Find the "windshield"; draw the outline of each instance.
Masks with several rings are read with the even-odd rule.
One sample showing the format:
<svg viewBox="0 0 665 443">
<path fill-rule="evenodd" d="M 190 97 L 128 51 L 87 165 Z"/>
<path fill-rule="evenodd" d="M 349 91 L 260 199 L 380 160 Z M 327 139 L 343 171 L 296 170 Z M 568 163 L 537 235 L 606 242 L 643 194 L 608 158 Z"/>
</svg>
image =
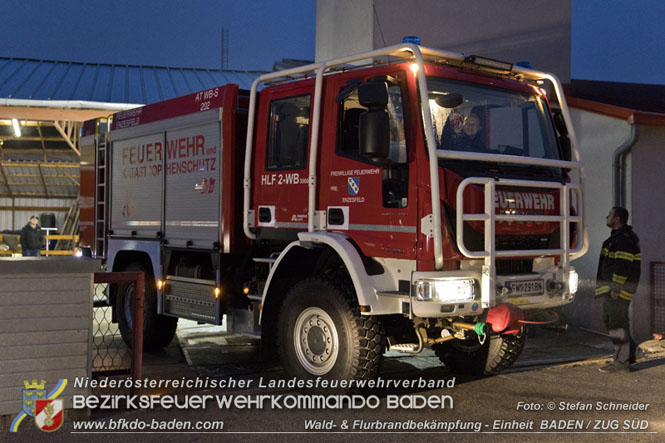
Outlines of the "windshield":
<svg viewBox="0 0 665 443">
<path fill-rule="evenodd" d="M 547 115 L 547 105 L 541 96 L 487 86 L 442 78 L 428 77 L 429 102 L 438 149 L 531 157 L 547 159 L 560 159 L 551 122 Z"/>
</svg>

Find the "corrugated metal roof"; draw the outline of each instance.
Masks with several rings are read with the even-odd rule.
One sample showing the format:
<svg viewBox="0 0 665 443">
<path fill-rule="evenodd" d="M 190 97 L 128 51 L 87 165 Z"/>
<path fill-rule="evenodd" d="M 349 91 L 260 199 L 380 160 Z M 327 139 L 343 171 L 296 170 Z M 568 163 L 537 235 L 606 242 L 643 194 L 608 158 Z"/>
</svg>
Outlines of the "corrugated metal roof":
<svg viewBox="0 0 665 443">
<path fill-rule="evenodd" d="M 5 57 L 0 57 L 0 98 L 6 98 L 40 100 L 75 100 L 110 103 L 125 103 L 148 104 L 188 94 L 229 83 L 235 83 L 244 89 L 249 89 L 254 79 L 265 72 L 259 71 L 223 70 L 106 64 L 85 63 Z"/>
</svg>

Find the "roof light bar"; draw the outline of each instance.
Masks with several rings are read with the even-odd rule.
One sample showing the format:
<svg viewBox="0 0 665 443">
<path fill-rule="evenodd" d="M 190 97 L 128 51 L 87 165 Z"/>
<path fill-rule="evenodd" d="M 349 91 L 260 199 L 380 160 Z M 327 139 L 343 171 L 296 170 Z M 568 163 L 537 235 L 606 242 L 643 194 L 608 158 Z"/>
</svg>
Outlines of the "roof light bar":
<svg viewBox="0 0 665 443">
<path fill-rule="evenodd" d="M 499 71 L 510 72 L 513 67 L 513 63 L 505 62 L 488 58 L 472 55 L 465 58 L 464 62 L 469 64 L 473 64 L 484 67 L 494 69 Z"/>
</svg>

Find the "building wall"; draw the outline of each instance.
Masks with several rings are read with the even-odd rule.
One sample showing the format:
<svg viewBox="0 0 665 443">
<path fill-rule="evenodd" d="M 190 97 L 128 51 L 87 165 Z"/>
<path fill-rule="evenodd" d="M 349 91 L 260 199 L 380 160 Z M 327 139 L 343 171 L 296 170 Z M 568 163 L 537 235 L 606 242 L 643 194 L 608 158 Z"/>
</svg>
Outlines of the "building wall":
<svg viewBox="0 0 665 443">
<path fill-rule="evenodd" d="M 316 61 L 330 59 L 373 50 L 373 0 L 317 0 L 316 15 Z"/>
<path fill-rule="evenodd" d="M 571 16 L 571 0 L 503 0 L 499 2 L 492 0 L 418 0 L 407 2 L 399 0 L 317 0 L 317 13 L 316 59 L 321 60 L 333 56 L 340 56 L 366 49 L 373 49 L 400 43 L 404 35 L 419 35 L 424 46 L 480 55 L 512 62 L 529 60 L 536 69 L 555 72 L 565 84 L 570 78 Z"/>
<path fill-rule="evenodd" d="M 633 225 L 635 232 L 640 237 L 642 261 L 640 284 L 633 303 L 633 333 L 639 337 L 645 337 L 655 331 L 651 331 L 650 286 L 650 262 L 655 261 L 665 262 L 665 236 L 663 232 L 665 225 L 665 183 L 662 170 L 665 134 L 665 127 L 655 126 L 640 126 L 640 138 L 632 151 L 631 156 L 630 172 L 632 183 L 630 194 L 632 198 L 632 209 L 629 223 Z"/>
<path fill-rule="evenodd" d="M 593 300 L 593 294 L 599 254 L 602 243 L 610 234 L 610 230 L 606 226 L 606 217 L 609 210 L 613 205 L 612 180 L 612 155 L 615 149 L 630 137 L 630 126 L 623 120 L 573 108 L 570 109 L 584 165 L 585 183 L 585 211 L 589 233 L 590 246 L 586 255 L 572 263 L 580 275 L 580 289 L 574 303 L 566 311 L 569 318 L 574 324 L 585 326 L 600 331 L 604 330 L 601 314 L 603 308 L 598 300 Z"/>
</svg>

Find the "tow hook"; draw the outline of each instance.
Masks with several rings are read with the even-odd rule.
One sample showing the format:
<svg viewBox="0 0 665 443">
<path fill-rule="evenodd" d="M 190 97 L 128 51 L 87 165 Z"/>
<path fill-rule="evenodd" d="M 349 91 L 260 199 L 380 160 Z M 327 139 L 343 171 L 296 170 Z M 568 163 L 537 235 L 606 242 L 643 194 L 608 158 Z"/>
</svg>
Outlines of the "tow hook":
<svg viewBox="0 0 665 443">
<path fill-rule="evenodd" d="M 489 327 L 486 323 L 482 322 L 475 323 L 475 324 L 459 322 L 452 323 L 452 328 L 462 333 L 462 338 L 466 338 L 464 336 L 464 331 L 468 330 L 474 332 L 478 338 L 479 344 L 483 345 L 490 331 Z"/>
<path fill-rule="evenodd" d="M 483 335 L 487 335 L 489 332 L 489 327 L 486 323 L 480 322 L 473 324 L 460 322 L 456 322 L 452 324 L 453 329 L 464 330 L 470 330 L 475 332 L 479 336 Z"/>
<path fill-rule="evenodd" d="M 546 284 L 548 295 L 551 297 L 558 296 L 562 294 L 565 286 L 564 283 L 555 281 L 556 280 L 547 280 Z"/>
<path fill-rule="evenodd" d="M 505 297 L 509 295 L 510 294 L 510 290 L 507 286 L 497 283 L 496 286 L 496 292 L 497 296 L 501 297 Z"/>
</svg>

